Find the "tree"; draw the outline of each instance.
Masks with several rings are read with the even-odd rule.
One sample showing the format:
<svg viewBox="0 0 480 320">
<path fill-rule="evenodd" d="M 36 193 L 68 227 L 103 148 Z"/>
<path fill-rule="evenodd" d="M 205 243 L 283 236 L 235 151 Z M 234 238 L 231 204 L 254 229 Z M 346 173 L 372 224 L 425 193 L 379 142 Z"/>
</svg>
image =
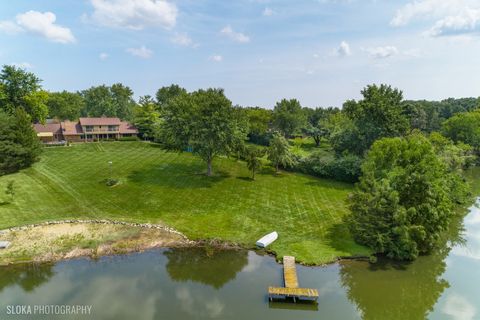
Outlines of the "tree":
<svg viewBox="0 0 480 320">
<path fill-rule="evenodd" d="M 89 88 L 89 89 L 82 91 L 82 95 L 85 101 L 85 108 L 82 113 L 83 116 L 98 117 L 104 116 L 111 117 L 118 117 L 124 120 L 129 120 L 133 114 L 133 110 L 136 105 L 135 101 L 133 99 L 133 91 L 128 87 L 118 82 L 110 87 L 103 85 Z"/>
<path fill-rule="evenodd" d="M 280 165 L 285 168 L 294 165 L 295 161 L 294 156 L 290 149 L 288 142 L 282 135 L 275 131 L 271 140 L 270 141 L 270 145 L 268 149 L 268 159 L 271 161 L 275 168 L 277 173 L 279 172 L 279 167 Z"/>
<path fill-rule="evenodd" d="M 445 135 L 455 142 L 462 142 L 467 144 L 473 147 L 477 153 L 480 152 L 480 111 L 472 111 L 474 112 L 459 113 L 449 119 L 443 123 L 442 130 Z"/>
<path fill-rule="evenodd" d="M 75 93 L 66 91 L 60 92 L 53 92 L 49 93 L 48 98 L 47 104 L 50 118 L 56 118 L 60 120 L 77 120 L 80 116 L 82 111 L 85 107 L 85 102 L 83 98 L 79 93 Z"/>
<path fill-rule="evenodd" d="M 159 122 L 159 113 L 156 109 L 156 106 L 154 101 L 149 95 L 141 97 L 140 96 L 139 103 L 134 110 L 134 118 L 133 122 L 138 130 L 140 135 L 144 139 L 153 139 L 154 137 L 155 129 Z"/>
<path fill-rule="evenodd" d="M 341 155 L 345 153 L 351 153 L 357 155 L 363 156 L 365 143 L 363 141 L 358 128 L 355 124 L 355 122 L 344 113 L 340 112 L 341 113 L 332 114 L 328 117 L 324 124 L 327 131 L 330 144 L 337 155 Z"/>
<path fill-rule="evenodd" d="M 112 97 L 113 104 L 115 109 L 115 115 L 121 119 L 127 120 L 131 119 L 133 114 L 133 110 L 136 104 L 133 98 L 133 91 L 129 87 L 119 83 L 111 85 L 110 90 Z"/>
<path fill-rule="evenodd" d="M 317 147 L 319 147 L 322 138 L 327 137 L 329 132 L 327 129 L 326 121 L 330 115 L 338 113 L 340 111 L 336 108 L 329 107 L 331 108 L 317 108 L 315 109 L 305 108 L 304 111 L 306 115 L 306 126 L 302 130 L 306 135 L 313 138 Z"/>
<path fill-rule="evenodd" d="M 3 93 L 0 93 L 0 109 L 11 115 L 15 114 L 16 109 L 21 108 L 25 110 L 30 116 L 33 121 L 44 122 L 48 112 L 46 104 L 48 97 L 48 93 L 42 90 L 40 84 L 41 80 L 32 73 L 13 66 L 4 65 L 0 74 L 0 89 Z"/>
<path fill-rule="evenodd" d="M 272 110 L 269 110 L 258 107 L 247 107 L 245 109 L 249 124 L 249 128 L 248 137 L 250 142 L 262 145 L 268 145 L 269 136 L 269 132 L 271 128 L 273 115 Z"/>
<path fill-rule="evenodd" d="M 10 197 L 12 201 L 13 201 L 15 194 L 14 182 L 15 181 L 11 180 L 7 182 L 7 185 L 5 190 L 5 194 Z"/>
<path fill-rule="evenodd" d="M 178 85 L 174 84 L 172 84 L 172 85 L 164 87 L 161 88 L 157 90 L 156 95 L 156 99 L 158 107 L 158 110 L 162 110 L 163 107 L 172 99 L 178 96 L 186 94 L 187 92 L 186 90 Z"/>
<path fill-rule="evenodd" d="M 262 163 L 261 159 L 264 155 L 264 151 L 261 149 L 252 147 L 247 149 L 246 154 L 246 159 L 247 167 L 252 173 L 252 179 L 255 180 L 255 173 L 262 167 Z"/>
<path fill-rule="evenodd" d="M 0 175 L 11 173 L 30 166 L 37 160 L 41 150 L 39 140 L 31 124 L 31 117 L 21 108 L 17 108 L 13 116 L 0 111 L 0 155 Z"/>
<path fill-rule="evenodd" d="M 403 113 L 402 101 L 403 95 L 401 91 L 390 86 L 383 84 L 379 86 L 375 85 L 369 85 L 361 91 L 363 99 L 359 101 L 351 100 L 347 101 L 344 105 L 343 110 L 347 116 L 352 120 L 357 130 L 357 134 L 351 137 L 355 140 L 347 145 L 356 145 L 352 150 L 347 150 L 361 155 L 378 139 L 385 137 L 403 136 L 408 131 L 409 127 L 408 119 Z"/>
<path fill-rule="evenodd" d="M 167 150 L 182 151 L 191 148 L 192 152 L 200 157 L 207 165 L 207 175 L 212 176 L 212 162 L 216 156 L 230 154 L 237 147 L 239 142 L 246 139 L 246 131 L 243 127 L 245 122 L 240 120 L 240 116 L 237 109 L 232 106 L 232 102 L 225 97 L 223 89 L 209 89 L 205 90 L 199 90 L 190 94 L 182 94 L 172 99 L 164 107 L 162 111 L 162 122 L 156 134 L 156 140 Z"/>
<path fill-rule="evenodd" d="M 273 121 L 274 127 L 286 137 L 290 137 L 294 134 L 305 124 L 306 118 L 299 101 L 295 99 L 282 99 L 281 101 L 276 103 L 273 113 Z"/>
<path fill-rule="evenodd" d="M 362 176 L 358 185 L 349 200 L 352 214 L 349 218 L 351 232 L 357 242 L 370 247 L 377 253 L 385 254 L 391 258 L 402 260 L 413 260 L 420 254 L 430 252 L 437 244 L 442 234 L 448 226 L 450 219 L 454 213 L 454 201 L 463 200 L 453 198 L 459 195 L 451 190 L 451 179 L 459 181 L 436 153 L 434 147 L 430 141 L 420 133 L 416 132 L 404 138 L 384 138 L 375 142 L 369 152 L 362 166 Z"/>
</svg>

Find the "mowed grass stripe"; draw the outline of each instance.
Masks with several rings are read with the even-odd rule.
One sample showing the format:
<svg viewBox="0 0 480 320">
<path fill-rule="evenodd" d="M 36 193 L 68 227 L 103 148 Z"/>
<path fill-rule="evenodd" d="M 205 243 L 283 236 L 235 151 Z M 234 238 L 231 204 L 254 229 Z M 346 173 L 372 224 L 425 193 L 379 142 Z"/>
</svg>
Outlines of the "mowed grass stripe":
<svg viewBox="0 0 480 320">
<path fill-rule="evenodd" d="M 256 175 L 256 182 L 250 179 L 250 173 L 244 162 L 224 157 L 217 158 L 214 162 L 215 177 L 205 177 L 206 166 L 199 158 L 187 153 L 182 154 L 165 152 L 155 145 L 142 142 L 99 143 L 77 144 L 67 148 L 53 148 L 45 150 L 41 161 L 23 172 L 8 176 L 0 177 L 0 190 L 4 189 L 7 181 L 14 180 L 19 185 L 14 203 L 0 206 L 0 228 L 40 221 L 79 217 L 93 217 L 142 222 L 165 223 L 183 232 L 192 239 L 220 239 L 237 242 L 251 248 L 257 239 L 267 233 L 275 230 L 279 232 L 279 239 L 270 247 L 280 255 L 295 255 L 299 261 L 314 264 L 325 263 L 336 257 L 370 253 L 366 249 L 354 243 L 342 219 L 348 212 L 344 202 L 351 189 L 351 185 L 288 172 L 275 175 L 269 168 Z M 108 161 L 112 161 L 112 175 L 121 182 L 116 187 L 106 187 L 105 180 L 111 175 Z"/>
</svg>

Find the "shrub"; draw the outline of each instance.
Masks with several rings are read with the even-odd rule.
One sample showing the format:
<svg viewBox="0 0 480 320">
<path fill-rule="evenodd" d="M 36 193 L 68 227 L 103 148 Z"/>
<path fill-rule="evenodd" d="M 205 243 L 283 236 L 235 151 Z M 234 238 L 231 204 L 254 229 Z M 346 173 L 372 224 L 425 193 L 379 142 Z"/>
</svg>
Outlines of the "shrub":
<svg viewBox="0 0 480 320">
<path fill-rule="evenodd" d="M 296 168 L 299 171 L 308 174 L 320 177 L 333 179 L 335 180 L 347 182 L 356 182 L 360 178 L 362 159 L 358 156 L 349 154 L 337 157 L 327 154 L 321 152 L 317 152 L 305 158 L 300 159 Z"/>
</svg>

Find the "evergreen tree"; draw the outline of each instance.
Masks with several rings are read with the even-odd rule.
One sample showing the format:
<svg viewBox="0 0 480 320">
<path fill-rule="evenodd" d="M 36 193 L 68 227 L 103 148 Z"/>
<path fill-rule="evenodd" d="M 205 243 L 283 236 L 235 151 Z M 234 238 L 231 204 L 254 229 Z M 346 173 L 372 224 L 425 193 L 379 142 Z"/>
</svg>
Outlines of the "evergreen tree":
<svg viewBox="0 0 480 320">
<path fill-rule="evenodd" d="M 41 149 L 39 140 L 31 124 L 31 117 L 21 108 L 16 108 L 14 117 L 0 111 L 0 175 L 11 173 L 30 166 L 38 159 Z"/>
</svg>

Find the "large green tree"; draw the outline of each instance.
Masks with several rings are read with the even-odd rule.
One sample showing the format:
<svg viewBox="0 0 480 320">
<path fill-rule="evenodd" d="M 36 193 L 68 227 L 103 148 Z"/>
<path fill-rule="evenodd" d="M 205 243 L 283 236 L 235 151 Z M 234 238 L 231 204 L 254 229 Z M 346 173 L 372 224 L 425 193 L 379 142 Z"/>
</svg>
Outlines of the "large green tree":
<svg viewBox="0 0 480 320">
<path fill-rule="evenodd" d="M 9 114 L 15 114 L 15 109 L 22 108 L 30 115 L 32 121 L 44 122 L 48 113 L 48 109 L 46 104 L 48 97 L 48 93 L 42 90 L 40 83 L 42 81 L 34 74 L 14 66 L 4 65 L 0 73 L 0 110 L 3 110 Z"/>
<path fill-rule="evenodd" d="M 442 129 L 445 135 L 451 139 L 456 142 L 462 142 L 472 146 L 476 151 L 476 152 L 480 152 L 480 111 L 473 111 L 471 112 L 459 113 L 449 119 L 443 123 Z"/>
<path fill-rule="evenodd" d="M 0 175 L 9 174 L 30 166 L 37 160 L 41 150 L 40 144 L 35 132 L 31 124 L 31 118 L 22 108 L 18 108 L 14 111 L 14 115 L 10 115 L 0 110 Z"/>
<path fill-rule="evenodd" d="M 83 109 L 85 108 L 85 103 L 83 97 L 79 93 L 75 93 L 66 91 L 60 92 L 53 92 L 49 93 L 47 104 L 49 112 L 48 116 L 51 118 L 56 118 L 60 120 L 75 120 L 79 118 Z"/>
<path fill-rule="evenodd" d="M 183 88 L 176 84 L 172 84 L 172 85 L 159 88 L 156 93 L 156 95 L 155 95 L 158 108 L 160 110 L 172 99 L 176 97 L 187 93 L 186 89 Z"/>
<path fill-rule="evenodd" d="M 85 108 L 82 112 L 82 116 L 99 117 L 103 116 L 112 117 L 118 117 L 124 120 L 130 120 L 132 116 L 136 104 L 133 98 L 133 92 L 129 87 L 119 83 L 110 86 L 102 85 L 90 88 L 81 92 L 85 102 Z"/>
<path fill-rule="evenodd" d="M 263 145 L 268 145 L 269 135 L 270 130 L 272 125 L 272 121 L 273 115 L 272 110 L 265 109 L 258 107 L 248 107 L 244 109 L 248 118 L 249 126 L 248 138 L 250 142 Z"/>
<path fill-rule="evenodd" d="M 321 145 L 320 144 L 322 139 L 328 136 L 329 132 L 327 128 L 327 120 L 330 115 L 338 113 L 339 109 L 331 107 L 327 108 L 315 108 L 317 109 L 304 108 L 304 112 L 307 120 L 304 127 L 302 130 L 306 135 L 313 138 L 317 147 Z"/>
<path fill-rule="evenodd" d="M 237 148 L 239 143 L 246 139 L 246 128 L 239 109 L 234 108 L 222 89 L 197 90 L 190 94 L 184 93 L 170 100 L 164 107 L 162 111 L 162 122 L 157 132 L 156 139 L 165 149 L 179 151 L 190 149 L 207 164 L 207 175 L 212 176 L 212 165 L 214 158 L 220 155 L 228 155 Z"/>
<path fill-rule="evenodd" d="M 403 260 L 413 260 L 420 254 L 429 252 L 436 246 L 441 235 L 445 231 L 454 212 L 454 202 L 462 200 L 458 193 L 449 189 L 453 186 L 452 181 L 461 182 L 436 153 L 435 149 L 429 139 L 417 132 L 404 138 L 384 138 L 375 142 L 369 152 L 362 166 L 362 177 L 350 199 L 350 208 L 352 213 L 349 219 L 352 234 L 357 241 L 372 248 L 375 252 L 385 254 L 391 258 Z"/>
<path fill-rule="evenodd" d="M 409 122 L 407 117 L 405 116 L 402 104 L 403 95 L 401 91 L 390 86 L 383 84 L 379 86 L 375 85 L 369 85 L 361 91 L 363 99 L 358 101 L 352 100 L 345 102 L 343 109 L 344 113 L 352 120 L 356 128 L 357 133 L 349 138 L 354 140 L 346 145 L 355 146 L 350 151 L 361 155 L 378 139 L 385 137 L 392 137 L 405 135 L 409 128 Z"/>
<path fill-rule="evenodd" d="M 298 132 L 304 126 L 306 121 L 306 117 L 301 105 L 299 101 L 295 99 L 282 99 L 281 101 L 276 103 L 273 112 L 273 122 L 275 129 L 282 133 L 287 138 Z"/>
</svg>

